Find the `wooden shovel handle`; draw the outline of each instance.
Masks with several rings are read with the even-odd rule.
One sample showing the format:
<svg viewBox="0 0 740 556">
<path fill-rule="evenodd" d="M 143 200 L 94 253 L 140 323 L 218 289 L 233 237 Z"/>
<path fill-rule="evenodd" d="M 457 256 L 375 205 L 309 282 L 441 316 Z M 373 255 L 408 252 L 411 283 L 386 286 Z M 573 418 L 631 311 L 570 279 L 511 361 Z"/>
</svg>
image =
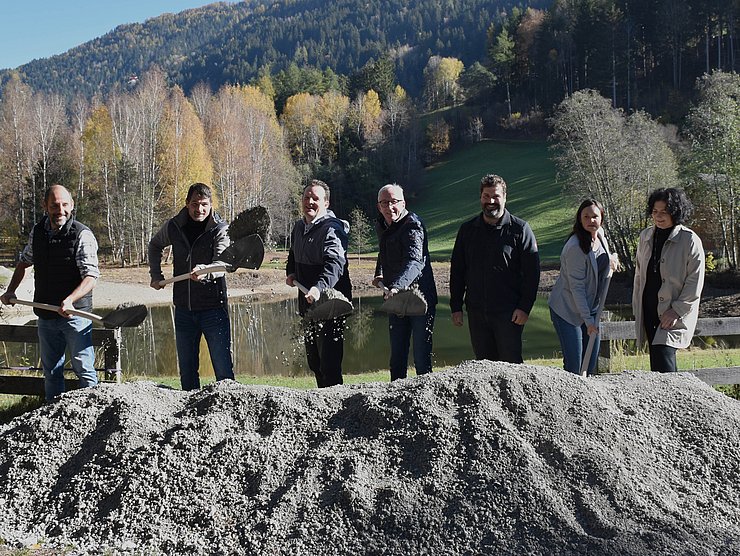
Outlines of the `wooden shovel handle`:
<svg viewBox="0 0 740 556">
<path fill-rule="evenodd" d="M 213 264 L 197 270 L 195 272 L 196 275 L 202 275 L 207 274 L 211 272 L 225 272 L 229 270 L 229 266 L 225 264 L 219 264 Z M 175 282 L 183 281 L 189 279 L 192 273 L 188 273 L 175 276 L 159 281 L 159 285 L 162 286 Z"/>
<path fill-rule="evenodd" d="M 16 298 L 14 299 L 14 303 L 18 304 L 46 310 L 57 313 L 60 307 L 54 305 L 43 303 L 24 300 Z M 74 309 L 72 309 L 67 311 L 69 314 L 86 318 L 103 324 L 103 318 L 96 314 Z"/>
</svg>

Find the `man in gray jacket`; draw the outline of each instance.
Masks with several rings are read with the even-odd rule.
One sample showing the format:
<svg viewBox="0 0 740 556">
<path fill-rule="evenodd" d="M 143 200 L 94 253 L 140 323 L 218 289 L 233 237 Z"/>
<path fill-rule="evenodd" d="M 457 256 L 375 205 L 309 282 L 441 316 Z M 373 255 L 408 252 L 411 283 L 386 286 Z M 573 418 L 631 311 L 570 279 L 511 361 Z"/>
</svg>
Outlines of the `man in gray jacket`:
<svg viewBox="0 0 740 556">
<path fill-rule="evenodd" d="M 186 199 L 186 205 L 177 215 L 166 222 L 149 243 L 148 256 L 152 288 L 161 289 L 160 281 L 164 279 L 161 267 L 162 251 L 167 246 L 172 244 L 174 275 L 191 273 L 191 279 L 174 283 L 173 300 L 175 307 L 175 326 L 176 344 L 182 390 L 192 390 L 200 388 L 199 367 L 199 350 L 201 337 L 205 336 L 217 380 L 234 379 L 231 345 L 230 323 L 228 311 L 226 284 L 223 271 L 199 275 L 194 272 L 214 262 L 230 243 L 226 225 L 212 209 L 210 188 L 201 182 L 190 186 Z"/>
</svg>

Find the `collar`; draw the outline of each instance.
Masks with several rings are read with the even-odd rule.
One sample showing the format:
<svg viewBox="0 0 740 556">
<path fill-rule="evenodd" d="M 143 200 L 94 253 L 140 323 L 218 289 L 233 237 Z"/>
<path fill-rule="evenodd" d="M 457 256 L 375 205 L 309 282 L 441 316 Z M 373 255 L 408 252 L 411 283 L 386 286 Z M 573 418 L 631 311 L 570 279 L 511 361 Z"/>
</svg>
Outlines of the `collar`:
<svg viewBox="0 0 740 556">
<path fill-rule="evenodd" d="M 511 225 L 511 216 L 508 209 L 504 209 L 504 213 L 498 223 L 494 225 L 487 223 L 484 218 L 482 210 L 475 222 L 478 226 L 484 226 L 490 228 L 495 228 L 497 229 L 502 227 Z"/>
</svg>

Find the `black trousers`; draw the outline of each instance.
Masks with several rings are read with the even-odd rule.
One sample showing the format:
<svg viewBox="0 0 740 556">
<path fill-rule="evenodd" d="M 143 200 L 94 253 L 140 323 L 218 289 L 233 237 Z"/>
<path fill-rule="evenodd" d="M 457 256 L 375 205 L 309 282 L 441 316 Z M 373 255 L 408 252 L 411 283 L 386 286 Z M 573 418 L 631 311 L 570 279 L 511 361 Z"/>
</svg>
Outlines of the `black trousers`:
<svg viewBox="0 0 740 556">
<path fill-rule="evenodd" d="M 472 346 L 476 359 L 480 360 L 485 359 L 495 361 L 502 361 L 514 363 L 522 363 L 522 338 L 523 326 L 511 323 L 511 313 L 500 313 L 468 312 L 468 322 Z"/>
<path fill-rule="evenodd" d="M 677 367 L 676 356 L 677 348 L 660 344 L 656 345 L 652 344 L 659 325 L 659 320 L 651 319 L 646 315 L 644 326 L 649 345 L 650 369 L 655 372 L 677 372 Z"/>
<path fill-rule="evenodd" d="M 345 316 L 327 321 L 304 321 L 304 343 L 309 367 L 315 374 L 317 385 L 320 388 L 343 384 L 342 368 Z"/>
</svg>

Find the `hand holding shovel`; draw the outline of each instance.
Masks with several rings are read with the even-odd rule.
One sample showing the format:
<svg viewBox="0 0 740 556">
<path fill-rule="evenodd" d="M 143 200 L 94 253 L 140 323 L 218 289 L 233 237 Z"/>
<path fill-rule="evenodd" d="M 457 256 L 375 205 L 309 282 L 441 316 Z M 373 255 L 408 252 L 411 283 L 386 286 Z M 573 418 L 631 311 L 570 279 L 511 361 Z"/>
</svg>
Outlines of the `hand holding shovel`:
<svg viewBox="0 0 740 556">
<path fill-rule="evenodd" d="M 306 315 L 307 320 L 318 321 L 329 320 L 350 314 L 353 309 L 351 302 L 340 292 L 334 289 L 330 288 L 323 292 L 320 296 L 311 303 Z M 293 279 L 293 283 L 303 294 L 308 296 L 310 291 L 297 280 Z"/>
<path fill-rule="evenodd" d="M 420 316 L 426 314 L 428 307 L 427 303 L 423 295 L 418 289 L 414 288 L 394 292 L 386 287 L 381 280 L 377 283 L 379 287 L 383 289 L 386 294 L 386 299 L 379 309 L 384 312 L 394 314 L 401 317 L 410 316 Z"/>
<path fill-rule="evenodd" d="M 148 313 L 146 306 L 142 305 L 120 305 L 118 308 L 104 315 L 99 315 L 92 313 L 75 309 L 65 311 L 69 314 L 82 317 L 103 324 L 106 328 L 135 327 L 142 323 L 145 319 Z M 50 311 L 57 313 L 60 308 L 59 306 L 13 298 L 11 304 L 17 304 Z"/>
</svg>

